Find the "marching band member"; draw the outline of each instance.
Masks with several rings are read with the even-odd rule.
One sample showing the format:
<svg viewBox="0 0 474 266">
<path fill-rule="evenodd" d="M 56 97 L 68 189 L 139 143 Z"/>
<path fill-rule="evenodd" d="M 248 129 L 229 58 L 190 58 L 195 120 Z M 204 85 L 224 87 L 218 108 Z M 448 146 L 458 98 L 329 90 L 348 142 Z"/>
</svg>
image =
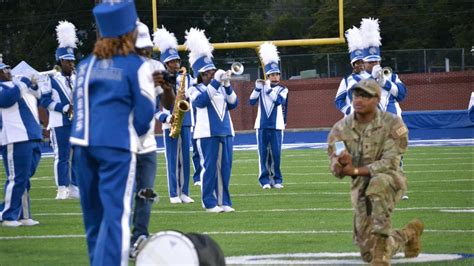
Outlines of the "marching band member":
<svg viewBox="0 0 474 266">
<path fill-rule="evenodd" d="M 402 111 L 400 107 L 399 102 L 403 101 L 407 93 L 407 89 L 396 73 L 391 72 L 388 77 L 383 74 L 381 63 L 380 49 L 381 41 L 379 23 L 378 19 L 364 18 L 362 20 L 360 28 L 363 40 L 365 41 L 363 62 L 364 60 L 365 69 L 379 84 L 382 88 L 382 93 L 379 107 L 382 111 L 386 111 L 395 114 L 400 118 Z"/>
<path fill-rule="evenodd" d="M 135 201 L 132 221 L 133 227 L 132 232 L 130 257 L 136 257 L 139 249 L 149 235 L 148 225 L 150 220 L 152 205 L 156 200 L 158 195 L 154 190 L 154 186 L 157 166 L 157 154 L 156 156 L 157 145 L 155 137 L 155 118 L 150 121 L 150 129 L 139 140 L 137 156 L 135 195 Z M 140 21 L 137 26 L 137 39 L 135 45 L 136 53 L 145 61 L 149 62 L 153 76 L 155 88 L 155 98 L 161 95 L 160 100 L 163 100 L 163 105 L 168 107 L 172 105 L 174 98 L 170 86 L 161 86 L 163 82 L 163 71 L 165 71 L 163 64 L 158 61 L 151 58 L 153 46 L 148 27 Z"/>
<path fill-rule="evenodd" d="M 56 62 L 61 68 L 61 72 L 52 76 L 50 86 L 43 92 L 43 96 L 41 100 L 41 105 L 49 111 L 49 123 L 47 127 L 51 133 L 51 141 L 55 155 L 54 160 L 54 173 L 57 189 L 56 199 L 61 200 L 72 198 L 79 198 L 79 194 L 75 174 L 71 169 L 70 163 L 71 147 L 69 140 L 71 130 L 72 96 L 76 76 L 74 72 L 75 62 L 74 50 L 78 41 L 76 34 L 76 28 L 72 23 L 65 21 L 60 21 L 56 29 L 59 46 L 56 51 Z"/>
<path fill-rule="evenodd" d="M 192 104 L 196 107 L 196 123 L 193 136 L 197 141 L 197 148 L 199 152 L 201 165 L 200 179 L 202 183 L 201 191 L 203 207 L 209 212 L 233 212 L 229 189 L 232 164 L 234 129 L 229 111 L 237 107 L 238 102 L 237 97 L 230 83 L 230 73 L 221 69 L 217 70 L 212 60 L 212 52 L 213 48 L 202 30 L 192 28 L 184 34 L 186 39 L 185 46 L 189 52 L 189 60 L 198 84 L 191 88 L 190 96 Z"/>
<path fill-rule="evenodd" d="M 25 77 L 12 77 L 10 70 L 10 66 L 5 64 L 0 59 L 0 110 L 2 125 L 1 144 L 3 144 L 2 155 L 7 178 L 4 191 L 4 201 L 0 206 L 0 220 L 3 226 L 11 227 L 26 226 L 33 226 L 40 223 L 31 218 L 29 193 L 30 189 L 30 179 L 35 173 L 41 157 L 40 144 L 42 137 L 42 130 L 40 125 L 37 106 L 41 95 L 41 91 L 36 84 L 34 86 L 29 79 Z"/>
<path fill-rule="evenodd" d="M 157 114 L 157 118 L 162 122 L 163 135 L 163 139 L 166 151 L 165 155 L 167 164 L 167 174 L 169 198 L 172 204 L 181 203 L 191 203 L 195 201 L 189 195 L 190 167 L 190 156 L 191 128 L 193 125 L 193 112 L 191 107 L 189 111 L 184 113 L 180 134 L 175 138 L 170 136 L 171 123 L 175 119 L 172 114 L 174 106 L 170 109 L 164 108 Z M 189 74 L 183 75 L 179 72 L 181 65 L 181 60 L 177 50 L 178 44 L 176 37 L 163 26 L 155 31 L 154 36 L 154 42 L 160 51 L 160 60 L 165 66 L 171 78 L 176 80 L 174 88 L 175 95 L 179 98 L 178 92 L 183 78 L 185 79 L 184 88 L 185 92 L 184 97 L 189 104 L 189 87 L 192 86 L 192 79 Z"/>
<path fill-rule="evenodd" d="M 95 44 L 93 53 L 79 63 L 77 69 L 77 80 L 74 92 L 74 115 L 70 140 L 73 145 L 75 162 L 73 166 L 76 171 L 80 192 L 80 197 L 87 240 L 90 265 L 128 265 L 130 242 L 130 214 L 136 167 L 136 155 L 139 138 L 148 132 L 155 109 L 155 89 L 150 65 L 135 53 L 135 49 L 137 12 L 133 0 L 123 2 L 104 2 L 94 7 L 93 12 L 100 36 Z"/>
<path fill-rule="evenodd" d="M 350 95 L 350 88 L 358 82 L 363 79 L 369 78 L 371 75 L 364 71 L 363 52 L 364 45 L 360 31 L 356 26 L 352 28 L 347 30 L 345 34 L 348 43 L 350 58 L 350 62 L 353 69 L 353 73 L 343 78 L 341 81 L 335 97 L 335 104 L 338 110 L 339 110 L 346 116 L 352 113 L 352 101 Z"/>
<path fill-rule="evenodd" d="M 263 189 L 270 189 L 271 187 L 279 189 L 283 188 L 283 179 L 280 168 L 281 151 L 283 136 L 283 130 L 285 129 L 286 121 L 287 104 L 288 88 L 280 83 L 280 70 L 278 64 L 280 60 L 276 46 L 269 42 L 266 42 L 259 47 L 259 54 L 264 64 L 265 75 L 268 77 L 268 81 L 258 80 L 255 83 L 255 88 L 250 96 L 249 104 L 254 105 L 258 102 L 258 111 L 255 123 L 259 160 L 259 182 Z"/>
<path fill-rule="evenodd" d="M 400 107 L 399 103 L 405 99 L 407 92 L 407 88 L 399 78 L 397 74 L 390 70 L 386 76 L 381 66 L 380 46 L 381 46 L 380 28 L 378 19 L 365 18 L 362 19 L 360 28 L 363 40 L 365 41 L 364 50 L 364 58 L 363 58 L 365 69 L 371 76 L 371 78 L 375 79 L 382 88 L 381 99 L 378 107 L 383 111 L 389 112 L 394 114 L 401 118 L 402 111 Z M 410 197 L 405 193 L 402 197 L 403 200 L 407 200 Z M 401 166 L 403 170 L 403 157 L 402 155 Z"/>
</svg>

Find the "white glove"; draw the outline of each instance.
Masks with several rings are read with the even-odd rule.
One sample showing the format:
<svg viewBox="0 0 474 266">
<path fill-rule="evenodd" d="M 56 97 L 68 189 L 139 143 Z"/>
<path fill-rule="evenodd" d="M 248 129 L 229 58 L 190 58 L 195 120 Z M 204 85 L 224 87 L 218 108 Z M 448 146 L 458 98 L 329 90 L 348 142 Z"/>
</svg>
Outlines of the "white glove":
<svg viewBox="0 0 474 266">
<path fill-rule="evenodd" d="M 156 86 L 155 89 L 155 96 L 157 96 L 161 95 L 164 91 L 162 87 L 160 86 Z"/>
<path fill-rule="evenodd" d="M 271 82 L 268 78 L 266 81 L 265 79 L 265 86 L 267 87 L 271 87 L 270 84 L 271 86 Z"/>
<path fill-rule="evenodd" d="M 33 85 L 38 85 L 39 82 L 41 78 L 41 75 L 38 73 L 36 73 L 32 75 L 30 79 Z"/>
<path fill-rule="evenodd" d="M 172 116 L 173 115 L 168 115 L 166 119 L 166 123 L 170 123 Z"/>
<path fill-rule="evenodd" d="M 255 82 L 255 85 L 256 91 L 261 91 L 263 88 L 265 81 L 261 79 L 257 79 Z"/>
<path fill-rule="evenodd" d="M 214 79 L 221 83 L 223 82 L 223 75 L 225 75 L 225 71 L 221 69 L 219 69 L 215 72 L 214 77 Z"/>
<path fill-rule="evenodd" d="M 63 106 L 62 112 L 65 114 L 68 112 L 70 105 L 69 104 L 65 104 L 67 105 Z"/>
<path fill-rule="evenodd" d="M 13 84 L 17 86 L 20 90 L 21 94 L 24 95 L 26 93 L 28 93 L 28 88 L 25 83 L 24 83 L 20 81 L 20 77 L 16 76 L 12 76 L 12 80 Z"/>
<path fill-rule="evenodd" d="M 386 82 L 387 81 L 383 75 L 380 76 L 380 77 L 376 79 L 377 82 L 380 86 L 381 87 L 383 88 L 385 86 Z"/>
<path fill-rule="evenodd" d="M 375 65 L 372 69 L 372 70 L 371 74 L 374 79 L 380 78 L 379 77 L 379 76 L 382 70 L 382 67 L 379 65 Z"/>
<path fill-rule="evenodd" d="M 40 75 L 40 77 L 39 78 L 35 78 L 37 82 L 39 90 L 40 90 L 42 94 L 44 94 L 51 93 L 52 91 L 51 83 L 50 79 L 48 75 Z"/>
<path fill-rule="evenodd" d="M 267 95 L 268 95 L 273 92 L 273 90 L 270 84 L 270 80 L 266 80 L 265 83 L 265 85 L 264 90 Z"/>
<path fill-rule="evenodd" d="M 230 71 L 227 71 L 222 77 L 222 84 L 224 87 L 228 87 L 232 84 L 230 84 L 231 75 Z"/>
</svg>

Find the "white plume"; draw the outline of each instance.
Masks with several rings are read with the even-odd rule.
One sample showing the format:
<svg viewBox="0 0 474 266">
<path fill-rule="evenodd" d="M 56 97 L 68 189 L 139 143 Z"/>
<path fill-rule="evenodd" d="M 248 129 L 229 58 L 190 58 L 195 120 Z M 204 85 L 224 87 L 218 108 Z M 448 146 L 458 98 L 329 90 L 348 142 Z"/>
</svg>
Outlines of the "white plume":
<svg viewBox="0 0 474 266">
<path fill-rule="evenodd" d="M 354 26 L 353 27 L 349 29 L 345 32 L 345 36 L 347 40 L 348 44 L 348 48 L 349 52 L 352 52 L 358 49 L 363 49 L 364 47 L 364 42 L 361 33 L 360 29 Z"/>
<path fill-rule="evenodd" d="M 204 31 L 197 28 L 192 28 L 185 32 L 185 37 L 186 41 L 185 44 L 186 50 L 190 51 L 189 56 L 189 60 L 192 65 L 199 58 L 203 56 L 208 56 L 206 57 L 213 58 L 212 52 L 214 48 L 213 47 L 205 35 Z"/>
<path fill-rule="evenodd" d="M 71 23 L 67 21 L 60 21 L 58 25 L 56 27 L 57 38 L 59 45 L 60 48 L 67 47 L 77 48 L 78 39 L 76 35 L 76 30 L 75 26 Z"/>
<path fill-rule="evenodd" d="M 277 48 L 273 43 L 269 42 L 264 42 L 266 43 L 261 44 L 259 48 L 259 54 L 261 59 L 265 65 L 271 63 L 271 62 L 275 62 L 278 63 L 280 59 L 278 53 Z"/>
<path fill-rule="evenodd" d="M 363 18 L 361 22 L 360 30 L 361 30 L 362 37 L 366 45 L 366 47 L 371 46 L 377 46 L 377 47 L 381 46 L 381 38 L 380 33 L 379 20 L 378 19 L 368 18 Z"/>
<path fill-rule="evenodd" d="M 178 45 L 178 43 L 174 33 L 169 32 L 163 25 L 162 28 L 158 28 L 153 34 L 153 42 L 156 48 L 157 46 L 161 53 L 165 52 L 168 49 L 172 48 L 177 49 Z"/>
</svg>

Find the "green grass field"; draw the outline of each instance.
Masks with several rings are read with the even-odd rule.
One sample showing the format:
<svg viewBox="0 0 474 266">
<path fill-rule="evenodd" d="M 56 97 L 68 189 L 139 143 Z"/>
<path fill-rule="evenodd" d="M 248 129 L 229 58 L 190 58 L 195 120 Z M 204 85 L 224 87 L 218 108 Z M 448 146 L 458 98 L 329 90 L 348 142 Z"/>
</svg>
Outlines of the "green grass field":
<svg viewBox="0 0 474 266">
<path fill-rule="evenodd" d="M 161 153 L 158 158 L 158 175 L 155 187 L 160 196 L 160 202 L 154 205 L 150 228 L 151 233 L 168 229 L 209 234 L 222 248 L 226 256 L 292 253 L 345 252 L 358 252 L 357 247 L 352 244 L 352 214 L 349 196 L 349 179 L 339 180 L 329 174 L 327 158 L 323 149 L 308 149 L 304 150 L 283 150 L 282 167 L 285 189 L 262 190 L 257 181 L 258 168 L 256 151 L 235 151 L 230 191 L 236 213 L 207 214 L 201 207 L 199 189 L 191 185 L 191 197 L 198 201 L 192 204 L 171 205 L 168 200 L 164 157 Z M 461 253 L 474 254 L 474 179 L 473 175 L 474 157 L 474 147 L 412 147 L 405 156 L 405 170 L 408 176 L 410 200 L 398 203 L 392 224 L 398 229 L 416 216 L 425 222 L 425 231 L 422 237 L 423 253 Z M 88 261 L 79 200 L 58 201 L 54 199 L 56 192 L 53 175 L 52 158 L 44 158 L 32 180 L 31 201 L 33 217 L 42 223 L 37 227 L 0 228 L 0 265 L 87 265 Z M 429 265 L 474 265 L 474 258 L 432 263 Z M 0 195 L 3 200 L 4 168 L 0 168 L 2 190 Z"/>
</svg>

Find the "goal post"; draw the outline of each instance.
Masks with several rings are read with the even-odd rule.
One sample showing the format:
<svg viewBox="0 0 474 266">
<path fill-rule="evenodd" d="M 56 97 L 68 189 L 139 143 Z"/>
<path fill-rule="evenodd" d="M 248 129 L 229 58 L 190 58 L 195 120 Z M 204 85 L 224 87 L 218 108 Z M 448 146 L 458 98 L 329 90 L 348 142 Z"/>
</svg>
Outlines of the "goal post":
<svg viewBox="0 0 474 266">
<path fill-rule="evenodd" d="M 338 0 L 338 10 L 339 32 L 339 36 L 330 38 L 299 39 L 287 40 L 267 40 L 257 41 L 237 42 L 215 43 L 211 43 L 214 49 L 255 49 L 265 42 L 269 41 L 278 47 L 293 46 L 308 46 L 329 45 L 345 43 L 344 32 L 343 5 L 343 0 Z M 153 32 L 157 29 L 158 25 L 157 20 L 157 7 L 156 0 L 152 0 L 153 24 Z M 184 45 L 179 45 L 178 48 L 179 51 L 184 51 L 185 49 Z"/>
</svg>

